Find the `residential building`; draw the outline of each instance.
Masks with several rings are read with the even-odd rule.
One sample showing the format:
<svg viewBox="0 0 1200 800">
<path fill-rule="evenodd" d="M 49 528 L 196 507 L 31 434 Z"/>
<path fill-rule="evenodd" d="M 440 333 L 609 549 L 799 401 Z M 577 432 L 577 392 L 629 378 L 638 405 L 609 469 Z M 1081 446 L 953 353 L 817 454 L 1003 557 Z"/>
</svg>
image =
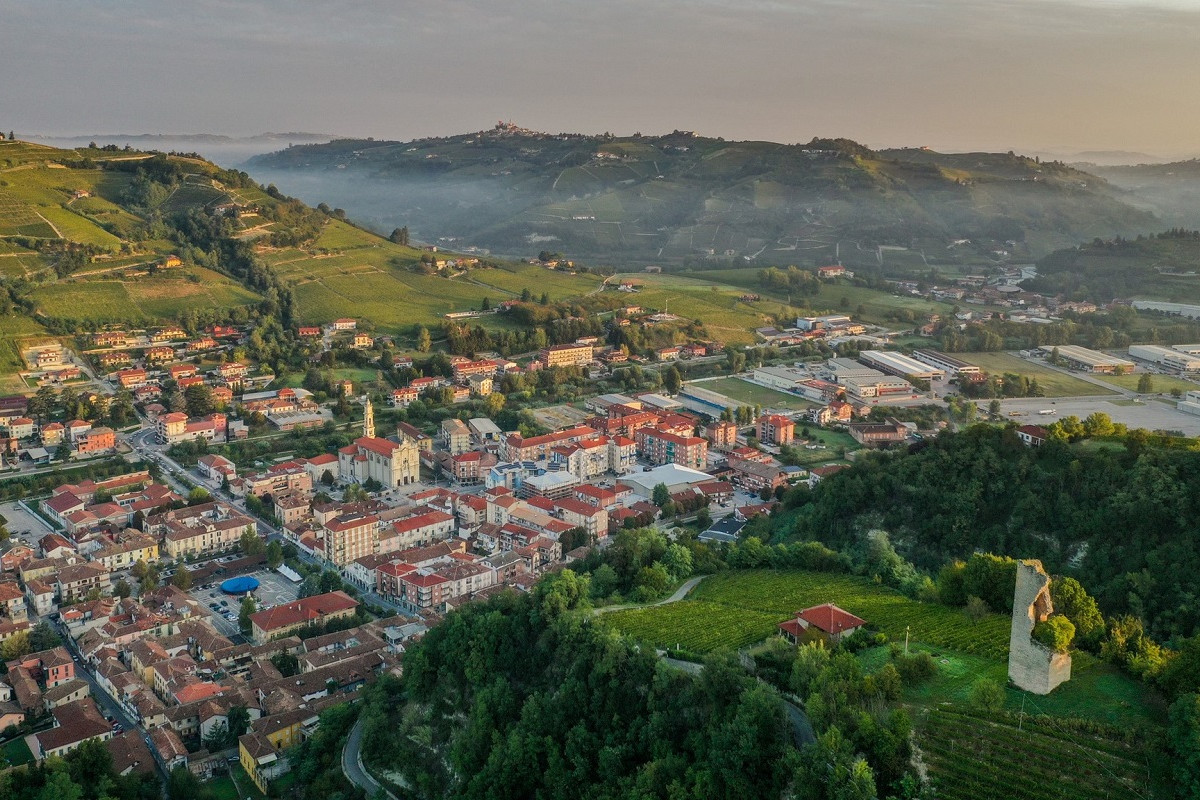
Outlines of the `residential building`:
<svg viewBox="0 0 1200 800">
<path fill-rule="evenodd" d="M 93 428 L 75 439 L 75 451 L 77 456 L 82 457 L 114 451 L 116 444 L 116 435 L 113 429 L 104 426 Z"/>
<path fill-rule="evenodd" d="M 779 623 L 778 628 L 782 636 L 796 645 L 811 638 L 821 640 L 833 645 L 852 635 L 866 624 L 865 620 L 830 603 L 799 610 L 794 619 Z"/>
<path fill-rule="evenodd" d="M 704 439 L 693 436 L 684 436 L 652 428 L 642 428 L 635 433 L 638 451 L 644 459 L 655 465 L 674 464 L 695 469 L 703 469 L 707 464 L 707 452 L 708 442 Z"/>
<path fill-rule="evenodd" d="M 717 419 L 704 428 L 705 435 L 714 449 L 722 450 L 737 446 L 738 426 L 732 421 Z"/>
<path fill-rule="evenodd" d="M 465 423 L 458 419 L 450 418 L 442 421 L 440 429 L 440 435 L 443 446 L 449 451 L 452 456 L 469 451 L 471 447 L 471 431 Z"/>
<path fill-rule="evenodd" d="M 778 414 L 768 414 L 761 416 L 757 422 L 757 437 L 760 442 L 775 445 L 784 445 L 793 443 L 795 425 L 792 419 L 784 415 Z"/>
<path fill-rule="evenodd" d="M 226 441 L 227 423 L 226 415 L 222 413 L 214 413 L 202 418 L 191 420 L 182 412 L 170 412 L 159 416 L 156 422 L 157 437 L 161 443 L 170 444 L 199 439 L 212 442 L 222 442 Z"/>
<path fill-rule="evenodd" d="M 1026 445 L 1032 447 L 1038 447 L 1045 443 L 1049 437 L 1048 431 L 1044 427 L 1033 425 L 1022 425 L 1016 429 L 1017 437 Z"/>
<path fill-rule="evenodd" d="M 853 439 L 869 447 L 880 446 L 903 442 L 907 439 L 908 429 L 901 423 L 893 419 L 883 423 L 851 423 L 846 426 Z"/>
<path fill-rule="evenodd" d="M 375 553 L 379 537 L 378 532 L 379 518 L 370 514 L 353 514 L 334 518 L 324 524 L 325 559 L 340 567 L 342 567 L 358 558 Z"/>
<path fill-rule="evenodd" d="M 589 344 L 563 344 L 543 348 L 539 353 L 539 359 L 545 367 L 581 366 L 591 362 L 593 358 L 593 347 Z"/>
</svg>

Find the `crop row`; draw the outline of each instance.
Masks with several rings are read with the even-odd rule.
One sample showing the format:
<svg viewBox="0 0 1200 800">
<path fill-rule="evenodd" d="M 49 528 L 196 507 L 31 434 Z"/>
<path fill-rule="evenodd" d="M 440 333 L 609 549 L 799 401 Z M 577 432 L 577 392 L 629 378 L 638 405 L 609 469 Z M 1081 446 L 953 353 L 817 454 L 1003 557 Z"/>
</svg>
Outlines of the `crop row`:
<svg viewBox="0 0 1200 800">
<path fill-rule="evenodd" d="M 747 571 L 722 573 L 708 579 L 697 588 L 693 598 L 738 608 L 781 614 L 785 617 L 802 608 L 831 602 L 863 618 L 895 640 L 903 639 L 907 630 L 912 640 L 963 652 L 1006 659 L 1009 621 L 1006 616 L 991 613 L 978 621 L 971 620 L 962 610 L 933 603 L 918 602 L 888 587 L 880 585 L 865 577 L 794 570 L 779 571 Z"/>
<path fill-rule="evenodd" d="M 678 646 L 697 653 L 705 653 L 720 649 L 736 649 L 759 641 L 773 634 L 777 624 L 786 617 L 766 612 L 748 611 L 706 602 L 684 601 L 655 607 L 614 612 L 602 618 L 623 633 L 666 649 Z"/>
<path fill-rule="evenodd" d="M 1068 742 L 1028 730 L 1018 730 L 1010 725 L 986 721 L 963 715 L 933 711 L 922 726 L 920 744 L 939 798 L 976 798 L 985 796 L 1040 799 L 1136 798 L 1144 778 L 1138 764 L 1094 749 L 1085 744 Z"/>
</svg>

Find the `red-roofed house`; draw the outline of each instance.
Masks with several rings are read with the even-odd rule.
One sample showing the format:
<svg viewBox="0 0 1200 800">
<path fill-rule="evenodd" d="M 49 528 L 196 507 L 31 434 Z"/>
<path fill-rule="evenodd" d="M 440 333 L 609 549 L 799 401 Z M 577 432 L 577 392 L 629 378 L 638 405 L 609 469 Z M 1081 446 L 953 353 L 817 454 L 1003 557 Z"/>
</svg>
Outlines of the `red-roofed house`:
<svg viewBox="0 0 1200 800">
<path fill-rule="evenodd" d="M 859 628 L 865 625 L 866 621 L 830 603 L 803 609 L 796 613 L 795 619 L 779 623 L 778 627 L 784 637 L 796 645 L 807 636 L 814 636 L 825 640 L 832 644 L 836 644 L 844 637 L 852 636 Z"/>
<path fill-rule="evenodd" d="M 1032 447 L 1040 447 L 1049 437 L 1049 433 L 1044 427 L 1033 425 L 1023 425 L 1017 428 L 1017 437 L 1026 445 Z"/>
</svg>

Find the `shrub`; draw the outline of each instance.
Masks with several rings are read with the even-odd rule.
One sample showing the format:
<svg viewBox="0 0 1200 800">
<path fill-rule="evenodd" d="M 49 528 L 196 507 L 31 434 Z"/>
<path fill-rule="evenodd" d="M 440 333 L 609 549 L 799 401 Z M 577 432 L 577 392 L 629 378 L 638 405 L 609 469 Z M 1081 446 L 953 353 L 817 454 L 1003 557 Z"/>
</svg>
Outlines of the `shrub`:
<svg viewBox="0 0 1200 800">
<path fill-rule="evenodd" d="M 1058 652 L 1066 652 L 1074 638 L 1075 626 L 1063 615 L 1053 615 L 1046 620 L 1035 625 L 1032 632 L 1032 639 Z"/>
<path fill-rule="evenodd" d="M 972 685 L 969 696 L 971 706 L 981 711 L 992 713 L 998 712 L 1003 708 L 1005 697 L 1004 689 L 999 682 L 991 679 L 981 678 Z"/>
<path fill-rule="evenodd" d="M 923 651 L 919 651 L 907 655 L 899 654 L 894 657 L 894 663 L 905 685 L 915 685 L 934 676 L 937 671 L 936 663 L 930 653 Z"/>
</svg>

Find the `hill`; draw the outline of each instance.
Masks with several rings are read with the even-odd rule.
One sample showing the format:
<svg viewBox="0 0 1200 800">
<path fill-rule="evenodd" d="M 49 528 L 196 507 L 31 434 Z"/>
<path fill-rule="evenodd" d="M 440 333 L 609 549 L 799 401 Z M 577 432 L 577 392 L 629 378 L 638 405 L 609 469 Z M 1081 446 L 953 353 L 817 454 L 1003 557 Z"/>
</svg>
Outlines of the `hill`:
<svg viewBox="0 0 1200 800">
<path fill-rule="evenodd" d="M 1092 242 L 1054 252 L 1038 262 L 1038 277 L 1022 283 L 1029 289 L 1050 294 L 1062 293 L 1074 298 L 1106 303 L 1116 298 L 1131 298 L 1187 303 L 1200 302 L 1200 274 L 1196 271 L 1200 260 L 1200 233 L 1180 228 L 1158 234 L 1127 239 L 1097 239 Z"/>
<path fill-rule="evenodd" d="M 135 327 L 173 322 L 210 323 L 263 311 L 293 323 L 321 324 L 342 316 L 365 317 L 386 333 L 411 333 L 416 325 L 437 323 L 446 312 L 478 308 L 486 298 L 518 297 L 526 286 L 555 301 L 583 295 L 597 286 L 598 277 L 553 272 L 528 265 L 507 265 L 508 269 L 479 269 L 445 278 L 420 260 L 430 255 L 352 225 L 338 209 L 314 209 L 251 180 L 245 173 L 223 169 L 200 158 L 149 153 L 114 146 L 65 150 L 27 142 L 0 141 L 0 374 L 20 368 L 20 345 L 118 322 Z"/>
<path fill-rule="evenodd" d="M 1127 164 L 1119 166 L 1087 166 L 1088 170 L 1126 191 L 1129 202 L 1158 216 L 1166 225 L 1200 229 L 1200 158 L 1176 162 Z"/>
<path fill-rule="evenodd" d="M 500 125 L 490 131 L 415 141 L 336 140 L 327 144 L 296 146 L 248 161 L 248 169 L 306 198 L 332 201 L 381 230 L 405 224 L 424 240 L 476 246 L 515 256 L 549 248 L 591 261 L 620 264 L 778 263 L 819 264 L 839 258 L 848 265 L 877 265 L 883 255 L 878 246 L 914 249 L 917 260 L 953 257 L 979 263 L 995 262 L 993 250 L 1006 249 L 1019 259 L 1092 238 L 1155 228 L 1153 216 L 1126 203 L 1123 193 L 1094 176 L 1063 165 L 1009 154 L 943 154 L 916 149 L 873 151 L 848 140 L 814 140 L 802 146 L 756 141 L 732 142 L 677 132 L 665 136 L 547 135 Z"/>
</svg>

